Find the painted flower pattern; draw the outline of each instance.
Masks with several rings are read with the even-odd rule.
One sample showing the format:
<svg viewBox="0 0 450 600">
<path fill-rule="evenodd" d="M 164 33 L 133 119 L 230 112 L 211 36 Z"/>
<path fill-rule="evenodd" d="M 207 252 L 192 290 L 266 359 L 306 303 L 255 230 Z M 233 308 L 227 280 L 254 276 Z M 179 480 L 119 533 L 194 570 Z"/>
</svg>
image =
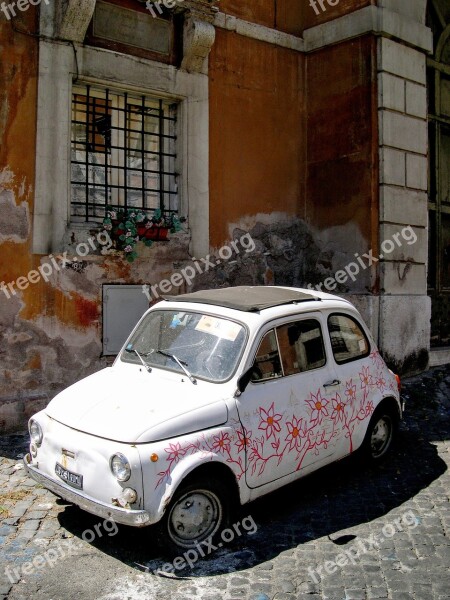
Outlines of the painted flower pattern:
<svg viewBox="0 0 450 600">
<path fill-rule="evenodd" d="M 165 469 L 158 473 L 157 487 L 169 478 L 174 467 L 183 457 L 196 455 L 199 460 L 210 460 L 219 455 L 233 470 L 238 481 L 245 476 L 270 479 L 273 473 L 268 471 L 279 468 L 285 473 L 300 469 L 311 461 L 308 456 L 320 456 L 322 451 L 335 445 L 341 440 L 348 440 L 348 451 L 352 453 L 356 434 L 374 411 L 376 404 L 382 393 L 396 382 L 384 368 L 376 366 L 379 354 L 374 353 L 363 364 L 357 376 L 346 381 L 342 389 L 327 397 L 321 387 L 315 392 L 293 398 L 292 390 L 290 402 L 280 403 L 274 400 L 270 405 L 246 407 L 237 419 L 223 429 L 189 436 L 178 442 L 170 443 L 165 449 Z M 248 424 L 253 424 L 249 428 L 243 427 L 241 420 Z M 289 408 L 289 413 L 282 413 L 282 408 Z"/>
<path fill-rule="evenodd" d="M 230 452 L 231 441 L 228 433 L 221 432 L 218 436 L 213 436 L 213 449 L 219 452 L 223 453 Z"/>
<path fill-rule="evenodd" d="M 177 463 L 180 459 L 181 457 L 185 455 L 185 450 L 182 448 L 180 443 L 176 443 L 174 444 L 169 444 L 169 447 L 164 450 L 168 454 L 167 459 L 167 460 L 172 463 Z"/>
<path fill-rule="evenodd" d="M 235 443 L 239 453 L 250 447 L 251 443 L 252 432 L 247 430 L 244 426 L 243 431 L 237 430 L 236 432 L 238 439 Z"/>
<path fill-rule="evenodd" d="M 267 411 L 261 407 L 259 409 L 260 417 L 261 421 L 258 429 L 265 431 L 266 439 L 269 440 L 272 436 L 275 437 L 275 435 L 281 431 L 280 421 L 283 415 L 279 414 L 274 414 L 274 401 Z"/>
<path fill-rule="evenodd" d="M 364 389 L 369 387 L 373 384 L 372 377 L 369 370 L 369 369 L 368 365 L 367 367 L 362 367 L 362 372 L 359 374 L 361 383 L 361 389 Z"/>
<path fill-rule="evenodd" d="M 375 385 L 381 392 L 385 387 L 386 389 L 386 381 L 380 373 L 376 379 Z"/>
<path fill-rule="evenodd" d="M 306 400 L 307 404 L 308 404 L 312 411 L 311 418 L 311 424 L 314 426 L 322 423 L 323 418 L 329 416 L 327 408 L 329 401 L 323 398 L 319 388 L 317 394 L 310 394 L 310 398 Z"/>
<path fill-rule="evenodd" d="M 331 399 L 332 405 L 332 409 L 331 418 L 335 425 L 340 422 L 343 423 L 345 418 L 345 414 L 344 412 L 345 408 L 345 404 L 343 403 L 339 394 L 337 394 L 336 397 Z"/>
<path fill-rule="evenodd" d="M 352 379 L 349 380 L 351 381 L 346 382 L 346 386 L 345 395 L 347 396 L 347 400 L 352 403 L 356 400 L 356 385 L 354 384 Z"/>
<path fill-rule="evenodd" d="M 297 419 L 294 415 L 291 421 L 286 422 L 286 426 L 288 431 L 288 435 L 286 436 L 285 441 L 289 443 L 289 450 L 291 450 L 295 447 L 296 450 L 299 451 L 302 443 L 302 437 L 304 437 L 304 433 L 302 433 L 302 429 L 303 419 Z"/>
</svg>

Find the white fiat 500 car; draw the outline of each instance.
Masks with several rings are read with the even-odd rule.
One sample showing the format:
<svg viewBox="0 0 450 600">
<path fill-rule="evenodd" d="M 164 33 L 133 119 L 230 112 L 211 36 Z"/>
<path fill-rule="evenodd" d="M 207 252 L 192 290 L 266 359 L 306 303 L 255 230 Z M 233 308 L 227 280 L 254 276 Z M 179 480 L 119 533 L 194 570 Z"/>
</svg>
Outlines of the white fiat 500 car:
<svg viewBox="0 0 450 600">
<path fill-rule="evenodd" d="M 46 408 L 29 419 L 30 453 L 23 459 L 29 474 L 50 491 L 91 513 L 124 524 L 140 527 L 158 523 L 156 530 L 172 549 L 189 549 L 223 530 L 233 505 L 244 504 L 346 456 L 361 448 L 373 462 L 382 459 L 391 447 L 402 412 L 399 378 L 387 368 L 357 310 L 348 301 L 332 295 L 300 289 L 276 287 L 238 287 L 187 294 L 162 301 L 147 311 L 126 342 L 114 365 L 82 380 L 56 396 Z"/>
</svg>

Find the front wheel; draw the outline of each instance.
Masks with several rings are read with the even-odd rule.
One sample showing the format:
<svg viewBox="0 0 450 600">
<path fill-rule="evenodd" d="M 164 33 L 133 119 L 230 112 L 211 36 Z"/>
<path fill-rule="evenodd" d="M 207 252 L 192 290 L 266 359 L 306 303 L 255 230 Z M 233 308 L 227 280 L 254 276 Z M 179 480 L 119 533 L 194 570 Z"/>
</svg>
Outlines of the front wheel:
<svg viewBox="0 0 450 600">
<path fill-rule="evenodd" d="M 390 451 L 394 443 L 396 437 L 398 426 L 398 419 L 393 410 L 387 407 L 379 407 L 374 413 L 370 421 L 363 444 L 363 452 L 372 463 L 380 462 Z"/>
<path fill-rule="evenodd" d="M 170 552 L 182 552 L 194 548 L 205 540 L 212 539 L 226 527 L 229 519 L 229 503 L 224 486 L 217 480 L 208 481 L 203 478 L 181 486 L 176 492 L 162 520 L 160 530 L 160 537 L 163 544 Z"/>
</svg>

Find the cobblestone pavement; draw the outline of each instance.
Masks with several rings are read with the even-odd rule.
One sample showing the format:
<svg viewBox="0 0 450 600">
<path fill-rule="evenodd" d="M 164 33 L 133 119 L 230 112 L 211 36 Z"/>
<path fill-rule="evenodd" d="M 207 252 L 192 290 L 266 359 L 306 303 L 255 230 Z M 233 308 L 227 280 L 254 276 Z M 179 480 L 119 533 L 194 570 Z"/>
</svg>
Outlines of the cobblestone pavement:
<svg viewBox="0 0 450 600">
<path fill-rule="evenodd" d="M 240 519 L 250 514 L 259 527 L 254 536 L 246 534 L 195 564 L 192 569 L 177 572 L 177 577 L 164 577 L 154 573 L 164 564 L 150 530 L 137 530 L 121 526 L 116 534 L 108 524 L 58 499 L 26 477 L 20 460 L 27 449 L 28 434 L 0 437 L 0 546 L 0 597 L 16 600 L 32 598 L 36 600 L 131 600 L 138 599 L 259 600 L 341 599 L 444 600 L 450 597 L 450 367 L 440 367 L 403 383 L 408 412 L 400 432 L 397 450 L 388 463 L 376 468 L 368 468 L 354 456 L 244 507 Z"/>
</svg>

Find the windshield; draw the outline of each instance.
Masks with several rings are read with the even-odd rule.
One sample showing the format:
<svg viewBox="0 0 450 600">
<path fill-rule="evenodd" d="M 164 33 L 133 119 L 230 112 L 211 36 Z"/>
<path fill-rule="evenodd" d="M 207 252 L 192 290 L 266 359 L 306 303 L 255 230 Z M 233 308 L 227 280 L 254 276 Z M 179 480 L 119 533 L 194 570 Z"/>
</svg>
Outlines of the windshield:
<svg viewBox="0 0 450 600">
<path fill-rule="evenodd" d="M 154 310 L 143 319 L 122 353 L 121 358 L 125 362 L 141 364 L 139 354 L 149 367 L 159 367 L 185 374 L 186 372 L 174 357 L 185 367 L 192 376 L 216 382 L 227 381 L 236 370 L 242 352 L 246 336 L 244 327 L 237 322 L 219 317 L 197 312 L 181 312 L 174 310 Z"/>
</svg>

